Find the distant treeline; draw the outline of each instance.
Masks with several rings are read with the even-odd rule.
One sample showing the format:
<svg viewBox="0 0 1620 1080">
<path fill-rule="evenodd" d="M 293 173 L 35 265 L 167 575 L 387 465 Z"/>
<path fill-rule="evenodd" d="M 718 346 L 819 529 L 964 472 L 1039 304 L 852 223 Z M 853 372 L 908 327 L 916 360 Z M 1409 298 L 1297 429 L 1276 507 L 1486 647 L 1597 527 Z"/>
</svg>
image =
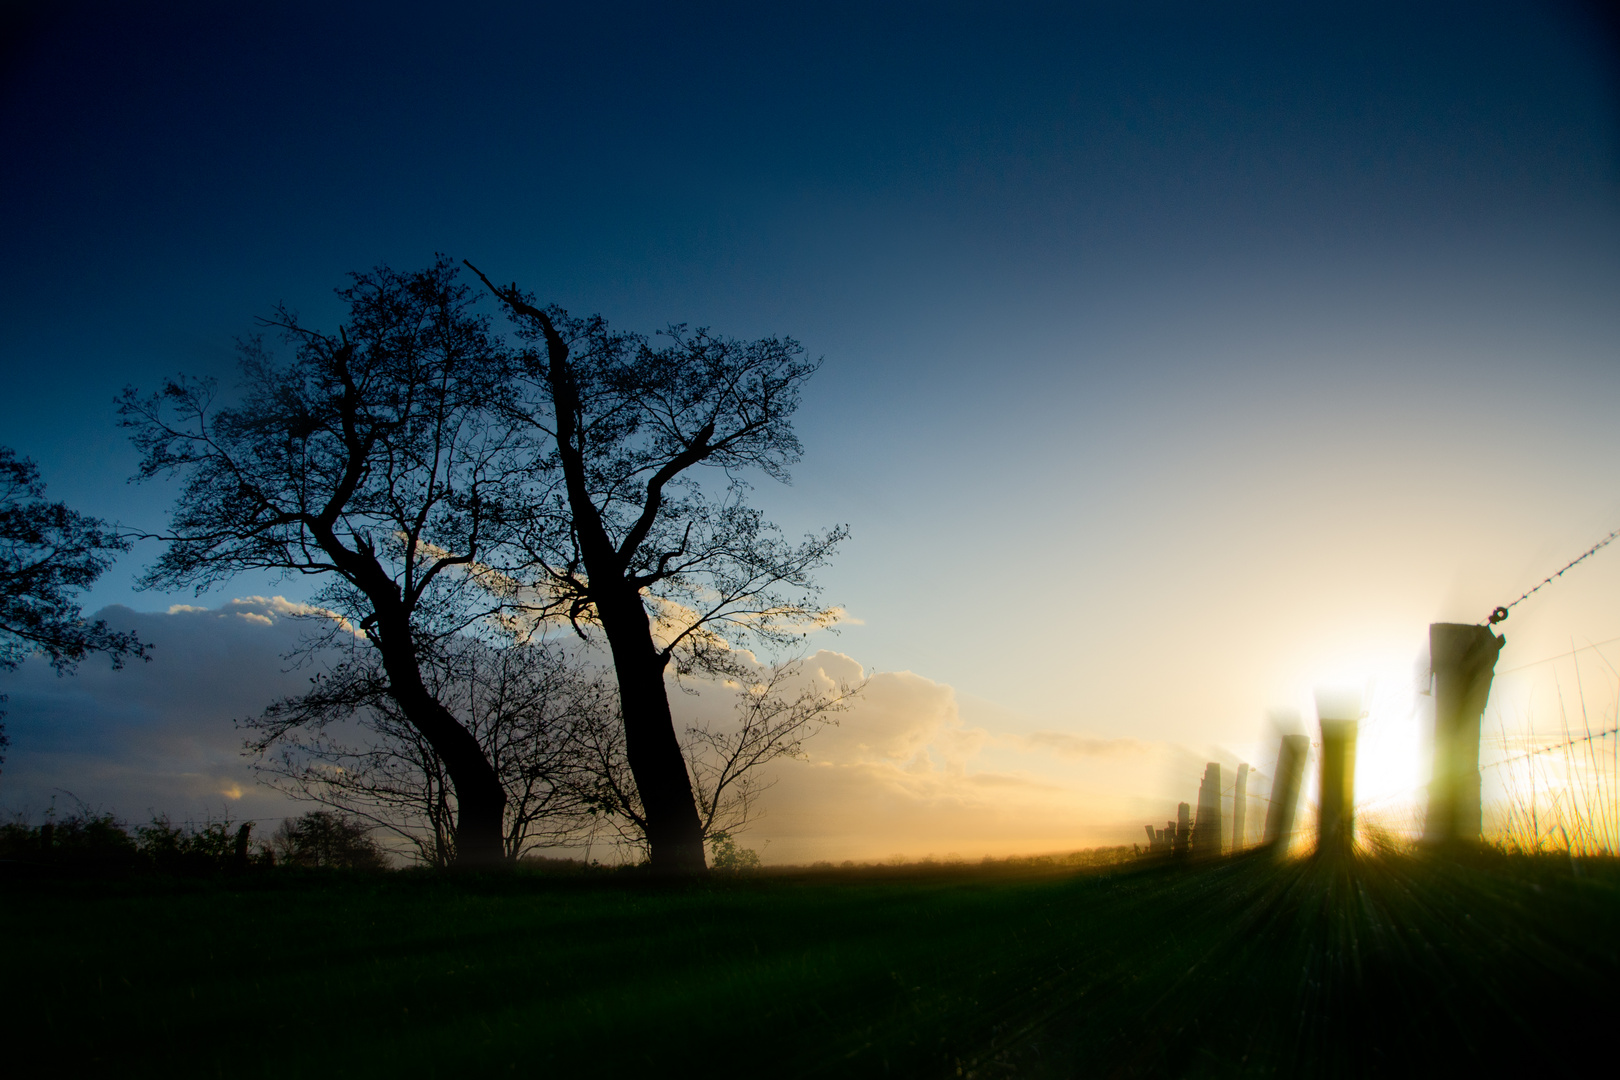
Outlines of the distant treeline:
<svg viewBox="0 0 1620 1080">
<path fill-rule="evenodd" d="M 364 822 L 335 811 L 318 810 L 285 820 L 264 840 L 249 822 L 223 820 L 177 824 L 165 815 L 133 827 L 108 814 L 78 813 L 33 824 L 19 818 L 0 824 L 0 873 L 42 870 L 211 874 L 269 870 L 278 867 L 374 871 L 390 869 L 390 859 Z M 762 867 L 755 852 L 717 844 L 714 870 L 722 874 L 851 871 L 875 873 L 964 870 L 1053 871 L 1117 866 L 1136 862 L 1137 855 L 1129 845 L 1099 847 L 1066 853 L 967 860 L 954 856 L 908 860 L 899 856 L 879 862 L 819 861 L 806 865 Z M 574 859 L 530 855 L 515 861 L 519 870 L 550 875 L 633 870 L 632 866 L 614 866 Z"/>
<path fill-rule="evenodd" d="M 130 828 L 109 814 L 79 813 L 33 825 L 20 819 L 0 824 L 0 865 L 14 869 L 41 868 L 188 873 L 242 872 L 284 866 L 354 870 L 383 870 L 388 857 L 364 824 L 341 814 L 319 810 L 284 820 L 265 842 L 255 839 L 252 822 L 212 821 L 176 825 L 166 816 L 155 817 L 148 823 Z"/>
</svg>

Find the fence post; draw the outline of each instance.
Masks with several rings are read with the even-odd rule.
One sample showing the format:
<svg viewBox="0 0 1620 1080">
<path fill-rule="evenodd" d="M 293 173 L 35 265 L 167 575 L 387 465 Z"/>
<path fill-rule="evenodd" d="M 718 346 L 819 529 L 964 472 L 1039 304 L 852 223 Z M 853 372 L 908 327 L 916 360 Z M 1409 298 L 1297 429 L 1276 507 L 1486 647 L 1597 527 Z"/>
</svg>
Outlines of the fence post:
<svg viewBox="0 0 1620 1080">
<path fill-rule="evenodd" d="M 1231 850 L 1235 853 L 1241 851 L 1245 845 L 1246 839 L 1245 831 L 1246 825 L 1246 786 L 1250 766 L 1246 763 L 1241 763 L 1238 767 L 1234 791 L 1233 810 L 1233 825 Z"/>
<path fill-rule="evenodd" d="M 1201 858 L 1215 858 L 1221 854 L 1222 822 L 1220 794 L 1220 764 L 1211 761 L 1206 768 L 1199 790 L 1197 815 L 1193 833 L 1192 851 Z"/>
<path fill-rule="evenodd" d="M 1352 850 L 1354 834 L 1354 776 L 1358 725 L 1361 708 L 1359 695 L 1327 694 L 1318 690 L 1317 697 L 1318 716 L 1322 737 L 1318 853 L 1347 854 Z"/>
<path fill-rule="evenodd" d="M 1484 625 L 1437 623 L 1430 626 L 1431 670 L 1435 678 L 1434 693 L 1435 720 L 1433 769 L 1424 837 L 1429 842 L 1478 841 L 1482 827 L 1480 793 L 1479 750 L 1481 717 L 1491 686 L 1496 661 L 1505 641 Z"/>
<path fill-rule="evenodd" d="M 1286 852 L 1292 833 L 1303 768 L 1309 744 L 1307 735 L 1283 735 L 1280 741 L 1271 797 L 1267 813 L 1264 841 L 1267 845 L 1277 845 L 1282 852 Z"/>
</svg>

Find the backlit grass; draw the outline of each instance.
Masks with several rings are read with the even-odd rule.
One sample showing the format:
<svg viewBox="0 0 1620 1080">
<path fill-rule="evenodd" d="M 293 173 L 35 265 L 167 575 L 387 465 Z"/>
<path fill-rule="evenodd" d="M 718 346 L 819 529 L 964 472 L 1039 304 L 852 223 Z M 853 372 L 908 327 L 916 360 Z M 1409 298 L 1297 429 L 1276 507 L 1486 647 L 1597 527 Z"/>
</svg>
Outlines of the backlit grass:
<svg viewBox="0 0 1620 1080">
<path fill-rule="evenodd" d="M 1612 863 L 1486 855 L 1420 860 L 1395 854 L 1336 866 L 1240 859 L 1205 868 L 1152 867 L 1090 872 L 945 868 L 779 873 L 685 885 L 646 883 L 621 875 L 567 879 L 268 874 L 231 880 L 13 881 L 2 886 L 5 1040 L 16 1051 L 46 1052 L 66 1074 L 455 1076 L 489 1072 L 558 1075 L 897 1075 L 1366 1074 L 1531 1056 L 1612 1011 L 1620 965 L 1620 874 Z"/>
</svg>

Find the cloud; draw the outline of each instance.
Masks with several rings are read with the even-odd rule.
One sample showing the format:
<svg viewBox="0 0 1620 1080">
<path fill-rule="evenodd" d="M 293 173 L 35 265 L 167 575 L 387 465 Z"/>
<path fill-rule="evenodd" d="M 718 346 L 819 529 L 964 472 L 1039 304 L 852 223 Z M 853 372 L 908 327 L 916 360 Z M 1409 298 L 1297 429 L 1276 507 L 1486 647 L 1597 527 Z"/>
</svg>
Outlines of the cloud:
<svg viewBox="0 0 1620 1080">
<path fill-rule="evenodd" d="M 1067 732 L 1045 730 L 1023 735 L 1012 734 L 1001 737 L 1007 744 L 1032 753 L 1045 753 L 1064 758 L 1074 759 L 1144 753 L 1150 749 L 1148 745 L 1136 739 L 1124 738 L 1107 739 L 1082 736 Z"/>
<path fill-rule="evenodd" d="M 221 618 L 236 617 L 267 626 L 274 625 L 278 619 L 304 619 L 334 622 L 343 630 L 358 637 L 364 637 L 362 632 L 336 611 L 301 602 L 290 601 L 281 596 L 267 597 L 255 595 L 231 600 L 212 613 Z M 179 610 L 198 612 L 208 610 L 176 604 L 169 609 L 171 614 Z"/>
<path fill-rule="evenodd" d="M 998 733 L 964 723 L 953 686 L 907 671 L 874 673 L 836 725 L 824 728 L 805 743 L 803 760 L 778 761 L 770 769 L 771 786 L 760 796 L 755 820 L 739 840 L 773 863 L 957 854 L 972 857 L 1130 842 L 1140 827 L 1131 797 L 1156 779 L 1152 748 L 1132 740 L 1089 739 L 1060 732 Z M 858 682 L 867 675 L 855 659 L 826 649 L 805 660 L 805 668 L 826 685 Z M 1109 757 L 1111 766 L 1102 781 L 1079 772 L 1051 769 L 1054 759 Z M 702 693 L 676 701 L 677 716 L 688 719 L 710 706 Z M 986 752 L 1000 749 L 996 762 Z"/>
<path fill-rule="evenodd" d="M 961 724 L 952 689 L 910 672 L 874 674 L 839 725 L 818 735 L 809 749 L 811 759 L 838 763 L 873 762 L 907 763 L 915 760 L 937 741 L 957 741 Z M 851 658 L 824 651 L 812 659 L 831 678 L 856 683 L 864 674 Z"/>
<path fill-rule="evenodd" d="M 997 731 L 964 722 L 954 687 L 911 671 L 869 673 L 852 657 L 825 649 L 805 659 L 799 676 L 824 690 L 866 682 L 849 709 L 805 742 L 803 760 L 782 760 L 770 765 L 756 820 L 741 840 L 773 862 L 996 854 L 1054 850 L 1132 841 L 1142 822 L 1174 813 L 1144 795 L 1162 787 L 1162 748 L 1125 739 L 1096 739 L 1057 730 Z M 7 722 L 14 746 L 0 778 L 0 809 L 39 813 L 54 800 L 66 810 L 66 792 L 131 822 L 162 812 L 183 820 L 224 813 L 267 822 L 310 809 L 257 782 L 234 721 L 260 713 L 273 700 L 303 691 L 316 660 L 299 666 L 297 652 L 327 613 L 277 597 L 252 596 L 208 608 L 182 604 L 155 614 L 108 607 L 97 616 L 154 644 L 152 663 L 132 663 L 120 672 L 90 661 L 73 677 L 59 678 L 37 658 L 0 680 L 0 691 L 10 694 Z M 678 726 L 728 719 L 736 704 L 736 688 L 688 680 L 670 699 Z M 1010 714 L 993 722 L 1002 729 L 1017 722 Z M 765 672 L 758 659 L 743 651 L 741 658 Z"/>
<path fill-rule="evenodd" d="M 8 694 L 5 723 L 12 744 L 0 780 L 0 808 L 38 814 L 55 801 L 60 809 L 73 809 L 69 793 L 93 809 L 138 822 L 157 812 L 183 819 L 222 813 L 228 805 L 233 818 L 274 818 L 308 809 L 257 783 L 234 721 L 260 713 L 273 700 L 305 689 L 309 672 L 300 667 L 296 655 L 312 629 L 304 617 L 326 613 L 279 597 L 243 597 L 213 608 L 177 604 L 167 612 L 141 613 L 116 605 L 95 614 L 119 630 L 132 630 L 153 646 L 150 663 L 132 662 L 118 672 L 92 658 L 75 675 L 58 678 L 40 658 L 32 658 L 0 682 L 0 691 Z"/>
</svg>

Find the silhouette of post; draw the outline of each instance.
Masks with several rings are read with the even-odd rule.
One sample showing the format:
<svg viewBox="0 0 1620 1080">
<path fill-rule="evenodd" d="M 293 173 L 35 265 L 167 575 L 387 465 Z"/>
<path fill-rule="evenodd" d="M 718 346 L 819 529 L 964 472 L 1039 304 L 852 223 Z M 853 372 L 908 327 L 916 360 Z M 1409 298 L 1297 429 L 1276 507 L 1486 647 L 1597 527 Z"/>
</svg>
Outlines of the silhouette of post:
<svg viewBox="0 0 1620 1080">
<path fill-rule="evenodd" d="M 1173 844 L 1173 854 L 1180 859 L 1188 855 L 1191 843 L 1191 812 L 1189 804 L 1181 801 L 1178 805 L 1178 811 Z"/>
<path fill-rule="evenodd" d="M 1199 789 L 1197 817 L 1193 832 L 1192 851 L 1201 858 L 1214 858 L 1221 854 L 1222 821 L 1220 793 L 1220 765 L 1211 761 L 1207 766 Z"/>
<path fill-rule="evenodd" d="M 1246 763 L 1241 763 L 1238 768 L 1234 790 L 1232 839 L 1231 850 L 1235 853 L 1242 850 L 1246 841 L 1245 831 L 1246 823 L 1246 786 L 1250 766 Z"/>
<path fill-rule="evenodd" d="M 1430 842 L 1476 841 L 1481 833 L 1479 750 L 1481 716 L 1490 690 L 1496 661 L 1506 639 L 1493 634 L 1487 625 L 1437 623 L 1430 626 L 1431 669 L 1435 679 L 1434 690 L 1435 721 L 1433 770 L 1424 838 Z"/>
<path fill-rule="evenodd" d="M 1281 736 L 1271 796 L 1267 814 L 1264 841 L 1268 845 L 1278 845 L 1285 852 L 1291 837 L 1303 768 L 1309 745 L 1308 736 L 1295 734 Z"/>
<path fill-rule="evenodd" d="M 1356 746 L 1360 707 L 1360 696 L 1331 695 L 1317 692 L 1317 706 L 1322 738 L 1318 853 L 1347 854 L 1352 850 L 1354 833 L 1353 813 Z"/>
</svg>

